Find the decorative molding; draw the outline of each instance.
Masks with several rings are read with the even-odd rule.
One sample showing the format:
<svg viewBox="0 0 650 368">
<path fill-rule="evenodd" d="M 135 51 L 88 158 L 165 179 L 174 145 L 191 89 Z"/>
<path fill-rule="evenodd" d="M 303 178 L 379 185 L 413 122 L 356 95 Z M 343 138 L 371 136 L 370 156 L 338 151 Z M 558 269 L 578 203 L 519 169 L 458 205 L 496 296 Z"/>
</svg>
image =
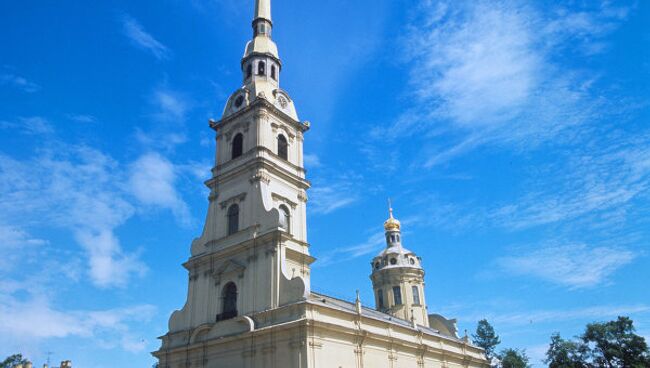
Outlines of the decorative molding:
<svg viewBox="0 0 650 368">
<path fill-rule="evenodd" d="M 223 278 L 229 275 L 236 274 L 239 279 L 243 279 L 246 268 L 245 266 L 233 260 L 228 260 L 220 267 L 211 274 L 215 280 L 215 286 L 220 285 Z"/>
<path fill-rule="evenodd" d="M 250 121 L 242 121 L 244 122 L 239 122 L 233 125 L 225 134 L 225 136 L 228 142 L 230 142 L 232 137 L 236 133 L 240 132 L 246 133 L 249 131 L 251 123 Z"/>
<path fill-rule="evenodd" d="M 250 179 L 251 184 L 258 182 L 263 182 L 267 184 L 269 184 L 271 180 L 271 178 L 269 174 L 264 170 L 258 170 Z"/>
<path fill-rule="evenodd" d="M 298 341 L 293 341 L 289 342 L 289 347 L 292 349 L 300 349 L 304 347 L 305 347 L 306 343 L 304 340 L 296 340 Z"/>
<path fill-rule="evenodd" d="M 294 143 L 296 136 L 291 130 L 284 125 L 279 124 L 274 122 L 275 123 L 271 123 L 272 130 L 275 136 L 275 133 L 276 135 L 278 130 L 283 130 L 288 137 L 289 139 L 289 143 Z"/>
<path fill-rule="evenodd" d="M 219 196 L 220 195 L 216 192 L 211 192 L 209 196 L 208 195 L 208 200 L 211 202 L 213 202 L 217 200 Z"/>
<path fill-rule="evenodd" d="M 250 349 L 242 351 L 242 357 L 246 358 L 247 357 L 251 357 L 255 356 L 256 352 L 256 350 L 254 349 Z"/>
<path fill-rule="evenodd" d="M 263 355 L 264 354 L 270 354 L 275 353 L 275 352 L 277 349 L 275 345 L 270 345 L 272 346 L 266 346 L 261 349 Z"/>
<path fill-rule="evenodd" d="M 235 203 L 240 203 L 246 199 L 247 193 L 243 192 L 224 201 L 219 203 L 221 209 L 224 209 Z"/>
<path fill-rule="evenodd" d="M 282 203 L 287 204 L 293 209 L 295 209 L 297 207 L 297 203 L 294 202 L 287 198 L 276 193 L 272 193 L 272 199 L 279 202 L 284 202 Z"/>
<path fill-rule="evenodd" d="M 302 192 L 299 192 L 297 197 L 298 197 L 299 200 L 305 203 L 308 201 L 308 196 L 306 192 L 304 191 L 300 191 Z"/>
<path fill-rule="evenodd" d="M 323 344 L 322 342 L 312 341 L 309 344 L 309 346 L 313 349 L 321 349 L 323 348 Z"/>
</svg>

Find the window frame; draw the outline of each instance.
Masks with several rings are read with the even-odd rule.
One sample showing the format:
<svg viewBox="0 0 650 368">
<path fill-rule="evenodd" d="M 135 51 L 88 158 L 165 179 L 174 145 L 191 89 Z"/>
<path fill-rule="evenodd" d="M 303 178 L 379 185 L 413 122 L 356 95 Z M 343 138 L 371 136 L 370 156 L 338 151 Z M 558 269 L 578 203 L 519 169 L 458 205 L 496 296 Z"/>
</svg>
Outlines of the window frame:
<svg viewBox="0 0 650 368">
<path fill-rule="evenodd" d="M 234 160 L 242 156 L 243 156 L 244 148 L 244 137 L 242 133 L 237 133 L 233 139 L 231 143 L 231 160 Z"/>
<path fill-rule="evenodd" d="M 279 134 L 277 137 L 277 155 L 284 160 L 288 161 L 289 153 L 289 143 L 287 139 L 283 134 Z"/>
<path fill-rule="evenodd" d="M 412 285 L 413 303 L 415 305 L 421 305 L 421 300 L 420 296 L 419 287 L 416 285 Z"/>
<path fill-rule="evenodd" d="M 403 305 L 403 302 L 401 288 L 400 286 L 394 286 L 393 289 L 393 300 L 395 305 L 398 306 Z"/>
<path fill-rule="evenodd" d="M 240 208 L 238 204 L 233 204 L 228 207 L 227 214 L 227 235 L 230 236 L 235 234 L 239 232 Z"/>
<path fill-rule="evenodd" d="M 221 314 L 217 315 L 217 321 L 222 321 L 234 318 L 238 316 L 238 289 L 236 284 L 232 281 L 225 284 L 223 288 L 221 294 L 222 299 L 221 308 Z"/>
<path fill-rule="evenodd" d="M 377 307 L 380 311 L 381 310 L 385 309 L 384 296 L 383 289 L 378 289 L 377 292 Z"/>
<path fill-rule="evenodd" d="M 280 227 L 286 231 L 287 233 L 291 233 L 291 216 L 292 218 L 291 212 L 287 206 L 283 204 L 278 207 L 278 208 L 280 212 L 281 219 L 280 223 Z M 285 226 L 281 226 L 283 225 L 283 221 L 281 220 L 285 220 L 284 221 Z"/>
<path fill-rule="evenodd" d="M 257 71 L 257 75 L 260 76 L 265 76 L 266 74 L 266 62 L 264 61 L 260 61 L 258 62 Z"/>
</svg>

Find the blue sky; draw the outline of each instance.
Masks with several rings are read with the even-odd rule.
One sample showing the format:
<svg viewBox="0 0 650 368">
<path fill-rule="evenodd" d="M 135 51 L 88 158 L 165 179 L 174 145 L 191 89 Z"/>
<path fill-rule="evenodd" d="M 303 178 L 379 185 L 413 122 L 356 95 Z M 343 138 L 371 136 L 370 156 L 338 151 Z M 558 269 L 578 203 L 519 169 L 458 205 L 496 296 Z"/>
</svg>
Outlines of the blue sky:
<svg viewBox="0 0 650 368">
<path fill-rule="evenodd" d="M 649 249 L 650 151 L 650 6 L 649 2 L 573 1 L 326 1 L 275 0 L 273 5 L 276 39 L 284 63 L 282 85 L 293 96 L 301 118 L 313 122 L 305 146 L 310 180 L 309 239 L 317 259 L 312 275 L 313 289 L 351 300 L 359 288 L 364 302 L 372 305 L 369 260 L 383 247 L 382 224 L 387 216 L 386 199 L 392 197 L 397 217 L 403 221 L 405 245 L 423 257 L 427 272 L 426 296 L 430 311 L 458 318 L 460 330 L 474 330 L 477 320 L 488 317 L 502 337 L 502 347 L 525 348 L 538 364 L 554 331 L 573 337 L 589 322 L 630 315 L 642 335 L 650 337 Z M 239 61 L 251 32 L 252 1 L 219 0 L 163 1 L 39 1 L 3 2 L 0 6 L 0 291 L 0 356 L 20 351 L 41 365 L 50 350 L 54 361 L 70 358 L 78 367 L 149 367 L 170 313 L 184 304 L 188 277 L 181 264 L 187 259 L 191 240 L 200 233 L 209 195 L 202 181 L 208 178 L 215 147 L 207 119 L 219 117 L 228 95 L 240 85 Z"/>
</svg>

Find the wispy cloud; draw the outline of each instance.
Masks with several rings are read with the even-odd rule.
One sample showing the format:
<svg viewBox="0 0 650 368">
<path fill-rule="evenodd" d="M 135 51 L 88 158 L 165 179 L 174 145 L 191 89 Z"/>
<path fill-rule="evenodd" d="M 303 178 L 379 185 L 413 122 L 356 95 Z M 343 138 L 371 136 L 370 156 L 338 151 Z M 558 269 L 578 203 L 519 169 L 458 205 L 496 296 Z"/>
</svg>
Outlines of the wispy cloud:
<svg viewBox="0 0 650 368">
<path fill-rule="evenodd" d="M 165 59 L 170 56 L 170 50 L 163 44 L 156 39 L 150 34 L 144 30 L 143 26 L 134 18 L 128 15 L 123 15 L 121 19 L 124 34 L 128 37 L 135 46 L 150 52 L 159 60 Z"/>
<path fill-rule="evenodd" d="M 97 122 L 97 120 L 94 116 L 85 114 L 69 114 L 68 113 L 67 118 L 73 121 L 81 123 L 93 123 Z"/>
<path fill-rule="evenodd" d="M 156 109 L 154 116 L 158 119 L 164 121 L 174 121 L 181 122 L 185 120 L 186 113 L 189 109 L 189 104 L 187 98 L 180 93 L 167 88 L 162 87 L 156 89 L 153 94 L 152 99 L 153 105 Z"/>
<path fill-rule="evenodd" d="M 107 348 L 112 347 L 119 347 L 130 352 L 143 352 L 147 347 L 144 342 L 134 337 L 129 325 L 137 321 L 145 321 L 151 318 L 157 309 L 152 305 L 141 305 L 119 309 L 99 310 L 60 310 L 54 309 L 46 298 L 41 297 L 27 301 L 21 301 L 16 298 L 0 295 L 0 331 L 3 336 L 11 336 L 14 341 L 28 341 L 33 344 L 44 339 L 55 338 L 74 337 L 92 339 L 99 341 L 101 345 Z M 6 340 L 4 344 L 10 344 Z"/>
<path fill-rule="evenodd" d="M 547 13 L 532 6 L 509 2 L 464 1 L 444 2 L 422 2 L 404 42 L 411 65 L 411 87 L 417 103 L 389 127 L 378 128 L 373 134 L 378 137 L 421 134 L 425 139 L 429 159 L 423 164 L 429 167 L 441 164 L 485 144 L 511 144 L 521 148 L 530 148 L 553 137 L 573 126 L 578 126 L 602 116 L 601 102 L 589 88 L 592 76 L 585 77 L 557 61 L 557 49 L 597 41 L 615 27 L 625 15 L 624 10 L 616 11 L 609 8 L 599 7 L 578 12 L 559 8 Z M 433 135 L 445 139 L 429 139 Z"/>
<path fill-rule="evenodd" d="M 0 129 L 9 129 L 13 130 L 18 131 L 24 134 L 35 135 L 45 135 L 53 133 L 54 129 L 50 122 L 46 119 L 38 116 L 33 116 L 35 117 L 20 118 L 16 121 L 0 121 Z"/>
<path fill-rule="evenodd" d="M 515 305 L 506 301 L 485 301 L 480 303 L 448 305 L 440 307 L 440 312 L 458 317 L 465 321 L 476 321 L 486 318 L 498 328 L 528 325 L 533 324 L 547 324 L 556 326 L 561 323 L 576 321 L 590 322 L 624 316 L 640 317 L 650 315 L 650 305 L 644 304 L 608 304 L 590 305 L 572 308 L 557 308 L 551 309 L 529 308 L 522 310 L 514 303 Z"/>
<path fill-rule="evenodd" d="M 305 154 L 304 157 L 304 163 L 306 167 L 311 168 L 316 168 L 322 166 L 319 156 L 314 154 Z"/>
<path fill-rule="evenodd" d="M 0 74 L 0 85 L 9 85 L 27 93 L 33 93 L 38 91 L 42 88 L 37 84 L 32 82 L 21 76 L 9 73 L 5 74 Z"/>
<path fill-rule="evenodd" d="M 385 244 L 385 236 L 382 231 L 371 236 L 364 242 L 346 247 L 336 248 L 323 254 L 318 257 L 318 262 L 314 267 L 324 267 L 334 261 L 339 262 L 347 261 L 374 253 L 375 252 L 379 252 Z"/>
<path fill-rule="evenodd" d="M 554 170 L 555 174 L 531 186 L 528 193 L 513 204 L 498 208 L 490 216 L 497 222 L 516 229 L 559 222 L 565 220 L 571 220 L 584 215 L 611 212 L 619 212 L 618 217 L 604 216 L 610 223 L 625 213 L 624 207 L 650 190 L 650 136 L 642 134 L 633 137 L 616 138 L 608 136 L 592 142 L 578 153 L 574 152 Z M 614 131 L 612 135 L 616 136 L 618 132 Z M 593 146 L 600 147 L 594 151 Z"/>
<path fill-rule="evenodd" d="M 327 180 L 318 180 L 314 186 L 309 192 L 310 196 L 310 204 L 308 208 L 313 214 L 322 214 L 326 215 L 338 210 L 349 206 L 358 201 L 360 197 L 357 189 L 354 185 L 351 177 L 346 175 L 333 179 Z M 328 184 L 319 184 L 326 182 Z"/>
<path fill-rule="evenodd" d="M 553 283 L 572 288 L 582 288 L 598 286 L 608 281 L 617 270 L 633 261 L 638 256 L 633 252 L 624 248 L 590 247 L 583 244 L 573 244 L 569 245 L 550 246 L 524 252 L 520 254 L 502 257 L 497 260 L 497 265 L 504 271 L 511 274 L 535 277 Z"/>
<path fill-rule="evenodd" d="M 650 313 L 650 305 L 608 305 L 562 310 L 535 310 L 518 313 L 505 313 L 492 316 L 490 320 L 500 324 L 518 325 L 536 323 L 562 322 L 580 320 L 597 320 L 605 318 L 614 318 L 625 315 L 646 314 Z"/>
<path fill-rule="evenodd" d="M 58 143 L 56 149 L 39 151 L 35 157 L 25 160 L 16 160 L 8 156 L 0 155 L 0 196 L 4 199 L 0 205 L 0 222 L 20 229 L 19 224 L 60 227 L 69 230 L 87 255 L 89 276 L 97 287 L 125 287 L 132 276 L 142 275 L 147 269 L 134 251 L 126 252 L 115 231 L 136 213 L 140 206 L 170 209 L 183 224 L 190 220 L 187 207 L 176 190 L 176 167 L 163 156 L 150 153 L 142 156 L 131 165 L 123 165 L 101 152 L 85 146 L 70 146 Z"/>
<path fill-rule="evenodd" d="M 191 217 L 187 206 L 176 189 L 176 183 L 178 174 L 177 169 L 171 162 L 159 154 L 155 153 L 148 153 L 143 155 L 131 165 L 129 182 L 129 188 L 132 194 L 144 205 L 170 209 L 180 222 L 187 224 L 191 222 Z"/>
<path fill-rule="evenodd" d="M 120 177 L 114 174 L 118 163 L 100 152 L 86 147 L 68 147 L 62 146 L 56 151 L 42 151 L 34 159 L 19 161 L 3 155 L 0 165 L 0 176 L 4 185 L 0 185 L 0 192 L 5 199 L 2 204 L 2 216 L 7 223 L 30 223 L 40 218 L 48 223 L 70 229 L 89 257 L 89 268 L 92 279 L 98 286 L 104 287 L 125 285 L 130 275 L 142 273 L 146 267 L 124 252 L 113 232 L 116 227 L 124 223 L 134 212 L 133 206 L 126 200 L 119 187 Z"/>
</svg>

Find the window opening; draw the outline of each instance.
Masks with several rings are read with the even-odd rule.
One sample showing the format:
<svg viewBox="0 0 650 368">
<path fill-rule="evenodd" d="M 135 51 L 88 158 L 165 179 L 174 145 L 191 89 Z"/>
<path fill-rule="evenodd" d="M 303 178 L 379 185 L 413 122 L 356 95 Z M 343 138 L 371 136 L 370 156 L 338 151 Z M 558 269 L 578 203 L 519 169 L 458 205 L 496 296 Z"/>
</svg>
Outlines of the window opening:
<svg viewBox="0 0 650 368">
<path fill-rule="evenodd" d="M 413 299 L 413 303 L 416 305 L 420 305 L 420 299 L 419 288 L 416 286 L 412 286 Z"/>
<path fill-rule="evenodd" d="M 239 207 L 237 204 L 233 204 L 228 210 L 227 218 L 228 228 L 228 235 L 232 235 L 238 232 L 239 230 Z"/>
<path fill-rule="evenodd" d="M 243 155 L 243 135 L 240 133 L 235 136 L 235 137 L 232 142 L 232 159 L 235 159 Z"/>
<path fill-rule="evenodd" d="M 278 141 L 278 147 L 277 152 L 278 150 L 278 156 L 284 160 L 288 160 L 288 143 L 284 135 L 279 135 L 277 139 Z"/>
<path fill-rule="evenodd" d="M 394 304 L 397 305 L 402 305 L 402 301 L 401 290 L 399 286 L 398 286 L 393 287 Z"/>
</svg>

